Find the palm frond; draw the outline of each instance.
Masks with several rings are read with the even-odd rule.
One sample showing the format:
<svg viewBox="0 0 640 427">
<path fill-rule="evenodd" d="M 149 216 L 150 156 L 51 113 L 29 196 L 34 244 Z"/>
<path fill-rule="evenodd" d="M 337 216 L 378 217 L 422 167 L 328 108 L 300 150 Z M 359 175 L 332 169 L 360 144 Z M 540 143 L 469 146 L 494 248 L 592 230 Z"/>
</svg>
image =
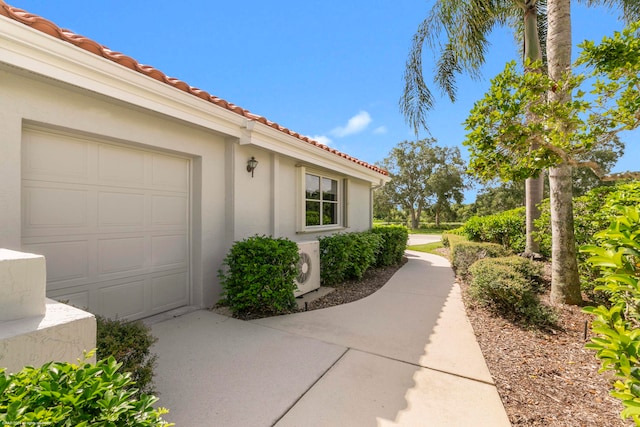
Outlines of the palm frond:
<svg viewBox="0 0 640 427">
<path fill-rule="evenodd" d="M 620 11 L 620 19 L 627 24 L 634 21 L 640 20 L 640 1 L 636 0 L 580 0 L 578 1 L 589 7 L 598 6 L 603 6 L 609 9 Z"/>
<path fill-rule="evenodd" d="M 433 108 L 435 100 L 431 90 L 425 83 L 423 65 L 423 53 L 429 52 L 433 54 L 434 71 L 433 76 L 434 82 L 451 100 L 455 102 L 457 89 L 456 82 L 458 75 L 464 73 L 475 79 L 479 79 L 489 46 L 488 36 L 496 26 L 505 26 L 521 10 L 513 0 L 437 0 L 426 18 L 420 25 L 413 38 L 404 73 L 404 90 L 399 103 L 400 109 L 406 120 L 416 133 L 422 128 L 428 130 L 427 121 L 427 114 Z"/>
</svg>

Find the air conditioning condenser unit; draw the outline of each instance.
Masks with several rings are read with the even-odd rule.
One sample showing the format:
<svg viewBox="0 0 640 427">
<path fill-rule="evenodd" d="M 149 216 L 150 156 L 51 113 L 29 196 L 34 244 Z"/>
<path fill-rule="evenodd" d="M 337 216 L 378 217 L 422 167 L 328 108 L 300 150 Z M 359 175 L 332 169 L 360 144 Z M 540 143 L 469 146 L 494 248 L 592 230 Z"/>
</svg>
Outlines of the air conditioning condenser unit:
<svg viewBox="0 0 640 427">
<path fill-rule="evenodd" d="M 315 241 L 303 242 L 298 242 L 298 247 L 300 256 L 300 260 L 297 267 L 298 269 L 298 275 L 295 280 L 298 289 L 293 293 L 297 297 L 317 289 L 320 287 L 320 266 L 319 245 L 319 241 Z"/>
</svg>

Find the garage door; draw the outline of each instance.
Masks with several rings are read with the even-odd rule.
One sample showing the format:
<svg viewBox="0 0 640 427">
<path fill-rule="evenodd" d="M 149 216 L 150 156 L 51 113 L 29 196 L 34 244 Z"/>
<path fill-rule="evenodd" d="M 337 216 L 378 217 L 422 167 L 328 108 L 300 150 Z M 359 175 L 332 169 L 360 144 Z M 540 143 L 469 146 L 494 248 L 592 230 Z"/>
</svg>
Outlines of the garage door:
<svg viewBox="0 0 640 427">
<path fill-rule="evenodd" d="M 111 318 L 137 319 L 189 304 L 190 277 L 189 270 L 189 229 L 190 159 L 157 152 L 106 143 L 82 137 L 29 128 L 23 132 L 22 162 L 22 250 L 45 255 L 47 266 L 47 295 Z"/>
</svg>

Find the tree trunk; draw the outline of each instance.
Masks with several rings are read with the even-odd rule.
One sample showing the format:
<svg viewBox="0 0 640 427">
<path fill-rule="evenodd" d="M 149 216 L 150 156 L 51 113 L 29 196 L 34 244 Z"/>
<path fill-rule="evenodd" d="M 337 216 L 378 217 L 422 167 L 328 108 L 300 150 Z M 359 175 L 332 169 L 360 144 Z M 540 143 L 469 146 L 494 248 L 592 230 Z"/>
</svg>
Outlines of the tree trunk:
<svg viewBox="0 0 640 427">
<path fill-rule="evenodd" d="M 534 221 L 540 217 L 540 211 L 538 205 L 542 201 L 544 186 L 544 175 L 542 172 L 537 178 L 529 178 L 525 181 L 526 231 L 526 238 L 525 255 L 532 255 L 540 252 L 539 242 L 534 238 L 533 234 L 537 229 Z"/>
<path fill-rule="evenodd" d="M 552 234 L 552 270 L 551 299 L 553 303 L 579 304 L 581 300 L 579 277 L 577 269 L 577 263 L 573 222 L 572 199 L 572 186 L 571 167 L 566 164 L 561 164 L 549 170 Z M 547 45 L 547 55 L 549 76 L 555 80 L 559 80 L 563 73 L 570 72 L 571 62 L 571 25 L 570 0 L 548 0 L 547 5 L 548 22 Z M 571 94 L 559 89 L 548 93 L 551 100 L 569 101 Z"/>
<path fill-rule="evenodd" d="M 572 203 L 572 170 L 571 166 L 564 164 L 549 169 L 552 242 L 552 272 L 551 303 L 556 304 L 580 304 L 582 301 L 577 263 Z"/>
<path fill-rule="evenodd" d="M 540 249 L 538 241 L 534 238 L 533 234 L 537 229 L 534 222 L 541 215 L 538 206 L 541 202 L 543 197 L 544 181 L 544 175 L 542 172 L 538 177 L 528 178 L 525 183 L 526 235 L 525 255 L 531 255 L 539 253 Z M 538 33 L 536 0 L 528 0 L 525 2 L 524 19 L 524 51 L 525 59 L 532 61 L 542 61 L 541 45 Z M 526 72 L 540 72 L 540 69 L 532 70 L 526 69 Z M 532 144 L 532 149 L 536 149 L 535 144 Z"/>
<path fill-rule="evenodd" d="M 411 222 L 411 228 L 414 229 L 418 228 L 417 226 L 418 220 L 416 217 L 416 211 L 414 207 L 410 208 Z M 419 216 L 418 217 L 419 219 Z"/>
<path fill-rule="evenodd" d="M 440 208 L 437 204 L 435 207 L 435 227 L 438 228 L 439 228 L 440 224 Z"/>
</svg>

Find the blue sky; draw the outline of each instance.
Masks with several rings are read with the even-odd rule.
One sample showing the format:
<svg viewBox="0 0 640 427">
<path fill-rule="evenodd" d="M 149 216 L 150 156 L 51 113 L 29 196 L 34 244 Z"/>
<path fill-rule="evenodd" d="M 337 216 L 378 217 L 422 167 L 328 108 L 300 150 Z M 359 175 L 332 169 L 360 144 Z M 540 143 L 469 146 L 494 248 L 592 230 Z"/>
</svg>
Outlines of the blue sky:
<svg viewBox="0 0 640 427">
<path fill-rule="evenodd" d="M 307 135 L 369 163 L 381 161 L 398 142 L 416 138 L 399 111 L 398 103 L 402 90 L 404 65 L 414 32 L 433 4 L 433 0 L 357 0 L 337 1 L 245 0 L 241 2 L 195 0 L 182 2 L 159 0 L 153 2 L 110 0 L 78 1 L 8 0 L 9 4 L 36 14 L 162 71 L 302 134 Z M 517 46 L 508 30 L 498 30 L 491 36 L 492 46 L 480 82 L 461 76 L 458 81 L 459 97 L 454 105 L 444 98 L 439 100 L 429 119 L 431 135 L 442 145 L 460 146 L 465 134 L 462 124 L 475 101 L 487 91 L 490 78 L 502 70 L 506 61 L 518 59 Z M 573 31 L 575 43 L 588 39 L 597 40 L 622 28 L 617 12 L 601 8 L 586 9 L 573 4 Z M 634 159 L 640 152 L 627 140 L 627 152 L 615 170 L 635 169 Z M 433 63 L 432 55 L 428 53 L 424 56 L 425 74 L 430 77 Z M 470 190 L 465 201 L 473 202 L 475 192 Z"/>
</svg>

